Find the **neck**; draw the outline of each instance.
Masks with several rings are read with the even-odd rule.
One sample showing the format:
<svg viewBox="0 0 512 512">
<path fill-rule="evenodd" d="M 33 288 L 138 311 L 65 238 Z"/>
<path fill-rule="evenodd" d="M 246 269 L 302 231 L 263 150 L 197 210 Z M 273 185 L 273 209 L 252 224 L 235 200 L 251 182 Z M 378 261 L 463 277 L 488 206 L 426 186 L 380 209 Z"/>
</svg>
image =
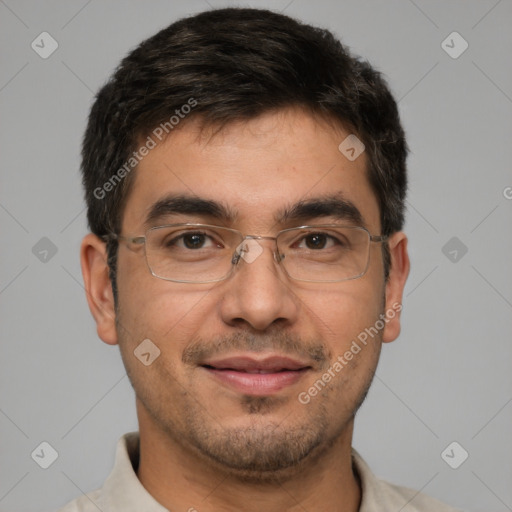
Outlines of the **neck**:
<svg viewBox="0 0 512 512">
<path fill-rule="evenodd" d="M 292 512 L 308 510 L 330 510 L 338 512 L 358 512 L 361 498 L 360 486 L 352 468 L 351 447 L 353 420 L 330 446 L 324 447 L 302 461 L 292 472 L 276 474 L 266 480 L 256 481 L 234 473 L 196 452 L 157 428 L 142 408 L 138 407 L 140 431 L 140 459 L 137 475 L 143 486 L 161 505 L 170 510 L 181 510 L 193 512 L 220 512 L 238 510 L 246 512 Z"/>
</svg>

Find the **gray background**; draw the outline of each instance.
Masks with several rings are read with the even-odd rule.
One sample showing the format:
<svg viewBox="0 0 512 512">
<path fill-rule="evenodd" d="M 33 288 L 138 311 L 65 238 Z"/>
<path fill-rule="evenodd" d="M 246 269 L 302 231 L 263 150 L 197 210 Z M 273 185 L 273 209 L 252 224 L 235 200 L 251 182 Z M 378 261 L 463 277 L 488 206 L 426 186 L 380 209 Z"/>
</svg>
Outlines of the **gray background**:
<svg viewBox="0 0 512 512">
<path fill-rule="evenodd" d="M 386 74 L 398 100 L 411 149 L 407 228 L 413 266 L 404 297 L 403 331 L 399 341 L 385 346 L 373 388 L 356 421 L 355 445 L 380 477 L 424 491 L 468 511 L 494 512 L 512 510 L 512 411 L 511 276 L 512 232 L 510 228 L 512 187 L 512 114 L 512 4 L 511 0 L 451 1 L 404 0 L 330 1 L 277 0 L 237 4 L 270 7 L 333 30 L 356 53 L 367 58 Z M 85 301 L 78 256 L 80 239 L 87 231 L 78 169 L 80 141 L 94 93 L 130 48 L 181 16 L 209 8 L 234 4 L 223 1 L 28 1 L 0 0 L 1 75 L 0 90 L 1 191 L 0 196 L 1 249 L 0 296 L 2 355 L 0 359 L 0 511 L 49 511 L 101 484 L 112 466 L 116 440 L 125 432 L 137 428 L 133 394 L 116 348 L 99 341 Z M 440 453 L 455 440 L 470 454 L 458 470 L 447 466 Z M 42 31 L 48 31 L 60 46 L 48 59 L 42 59 L 30 46 Z M 43 440 L 57 449 L 58 459 L 45 471 L 30 456 Z M 452 31 L 458 31 L 470 46 L 455 60 L 440 45 Z M 42 236 L 49 238 L 58 250 L 44 259 Z M 458 460 L 460 448 L 450 452 L 452 462 Z M 452 237 L 457 237 L 454 247 L 443 248 Z M 457 51 L 461 41 L 449 42 Z"/>
</svg>

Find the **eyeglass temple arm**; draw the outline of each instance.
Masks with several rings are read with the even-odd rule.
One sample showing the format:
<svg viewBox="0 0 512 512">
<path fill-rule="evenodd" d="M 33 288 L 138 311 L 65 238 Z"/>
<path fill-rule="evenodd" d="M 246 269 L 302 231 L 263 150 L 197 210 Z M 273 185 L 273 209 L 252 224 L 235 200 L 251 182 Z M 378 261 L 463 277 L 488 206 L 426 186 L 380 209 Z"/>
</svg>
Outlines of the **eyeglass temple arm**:
<svg viewBox="0 0 512 512">
<path fill-rule="evenodd" d="M 371 235 L 370 233 L 370 241 L 375 242 L 384 242 L 388 240 L 390 236 L 386 235 Z"/>
<path fill-rule="evenodd" d="M 100 237 L 104 242 L 108 242 L 114 240 L 141 245 L 145 243 L 146 237 L 144 236 L 129 237 L 121 235 L 114 233 L 109 233 Z"/>
</svg>

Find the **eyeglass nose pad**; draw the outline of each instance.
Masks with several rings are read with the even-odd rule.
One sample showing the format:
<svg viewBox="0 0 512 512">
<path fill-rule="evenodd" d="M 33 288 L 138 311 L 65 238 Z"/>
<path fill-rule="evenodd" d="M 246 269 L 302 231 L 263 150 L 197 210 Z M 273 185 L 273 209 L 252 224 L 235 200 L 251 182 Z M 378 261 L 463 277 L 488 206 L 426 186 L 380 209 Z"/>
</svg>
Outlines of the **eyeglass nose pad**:
<svg viewBox="0 0 512 512">
<path fill-rule="evenodd" d="M 237 251 L 236 250 L 233 254 L 231 262 L 232 265 L 237 265 L 241 257 L 241 252 Z"/>
<path fill-rule="evenodd" d="M 231 260 L 231 264 L 236 266 L 239 262 L 242 256 L 242 255 L 247 249 L 243 242 L 236 249 L 233 255 Z M 281 255 L 276 249 L 274 252 L 273 250 L 273 255 L 276 262 L 279 263 L 284 260 L 285 256 L 286 255 Z"/>
<path fill-rule="evenodd" d="M 244 253 L 248 251 L 247 243 L 245 239 L 236 247 L 232 257 L 231 264 L 236 266 L 238 264 Z"/>
</svg>

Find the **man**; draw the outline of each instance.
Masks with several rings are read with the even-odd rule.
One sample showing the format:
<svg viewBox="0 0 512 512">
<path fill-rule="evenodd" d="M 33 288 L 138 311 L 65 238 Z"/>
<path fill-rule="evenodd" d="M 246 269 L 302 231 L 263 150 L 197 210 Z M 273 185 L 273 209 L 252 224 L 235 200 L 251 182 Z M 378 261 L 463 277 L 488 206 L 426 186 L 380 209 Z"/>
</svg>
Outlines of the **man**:
<svg viewBox="0 0 512 512">
<path fill-rule="evenodd" d="M 118 345 L 136 396 L 139 432 L 125 435 L 118 444 L 115 467 L 102 488 L 67 505 L 62 511 L 260 511 L 331 510 L 341 512 L 454 511 L 424 494 L 379 481 L 351 446 L 354 416 L 365 397 L 376 368 L 382 344 L 399 336 L 402 293 L 409 270 L 407 239 L 402 231 L 406 181 L 406 143 L 394 100 L 381 76 L 368 64 L 351 56 L 332 34 L 269 11 L 253 9 L 221 9 L 180 20 L 144 42 L 124 59 L 93 105 L 83 144 L 83 175 L 91 233 L 82 240 L 81 259 L 87 297 L 101 340 Z"/>
</svg>

